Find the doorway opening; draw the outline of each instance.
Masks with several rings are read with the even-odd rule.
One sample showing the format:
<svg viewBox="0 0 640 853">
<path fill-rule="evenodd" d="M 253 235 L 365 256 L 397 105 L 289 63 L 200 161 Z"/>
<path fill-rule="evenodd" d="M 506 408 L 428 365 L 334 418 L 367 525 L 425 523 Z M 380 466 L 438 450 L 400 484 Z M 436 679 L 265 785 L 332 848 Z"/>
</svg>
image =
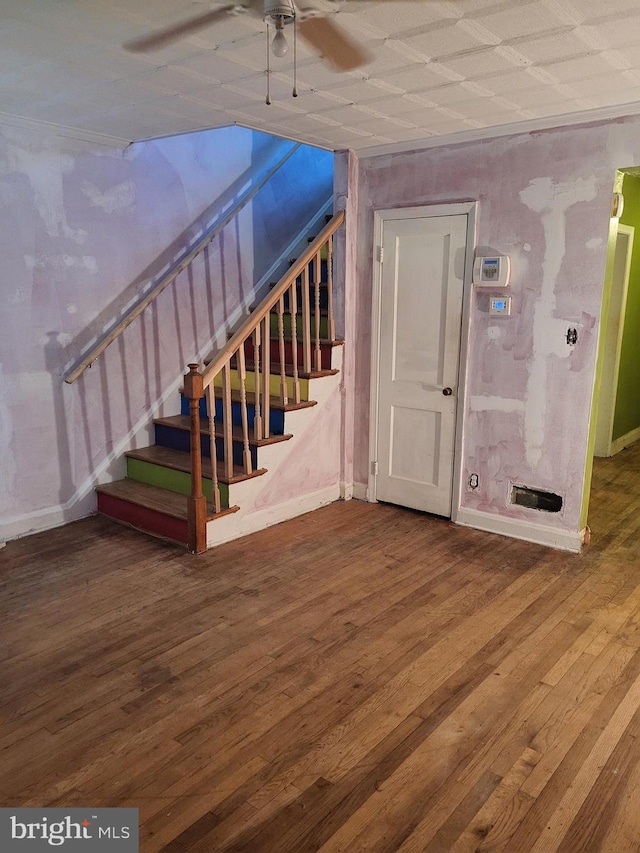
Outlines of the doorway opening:
<svg viewBox="0 0 640 853">
<path fill-rule="evenodd" d="M 591 438 L 589 446 L 589 462 L 593 466 L 588 475 L 581 528 L 588 524 L 594 536 L 604 529 L 615 530 L 619 525 L 611 526 L 609 514 L 615 512 L 621 524 L 635 515 L 640 504 L 640 324 L 640 167 L 618 169 L 614 186 L 614 207 L 611 217 L 603 291 L 601 326 L 591 420 Z"/>
</svg>

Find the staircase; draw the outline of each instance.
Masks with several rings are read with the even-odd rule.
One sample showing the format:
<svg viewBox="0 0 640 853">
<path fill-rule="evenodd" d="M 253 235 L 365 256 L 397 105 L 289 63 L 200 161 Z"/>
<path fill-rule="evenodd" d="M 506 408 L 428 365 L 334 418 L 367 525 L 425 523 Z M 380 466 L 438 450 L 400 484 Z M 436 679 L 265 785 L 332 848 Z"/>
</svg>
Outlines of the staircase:
<svg viewBox="0 0 640 853">
<path fill-rule="evenodd" d="M 155 444 L 126 452 L 126 478 L 97 487 L 98 511 L 115 520 L 187 547 L 198 554 L 217 539 L 209 526 L 238 513 L 235 533 L 225 529 L 225 538 L 243 535 L 242 502 L 250 499 L 251 482 L 264 477 L 286 455 L 297 417 L 316 406 L 318 383 L 338 374 L 342 342 L 335 339 L 333 316 L 332 271 L 333 235 L 343 220 L 343 214 L 334 217 L 231 338 L 200 374 L 199 365 L 189 365 L 177 415 L 153 419 Z"/>
</svg>

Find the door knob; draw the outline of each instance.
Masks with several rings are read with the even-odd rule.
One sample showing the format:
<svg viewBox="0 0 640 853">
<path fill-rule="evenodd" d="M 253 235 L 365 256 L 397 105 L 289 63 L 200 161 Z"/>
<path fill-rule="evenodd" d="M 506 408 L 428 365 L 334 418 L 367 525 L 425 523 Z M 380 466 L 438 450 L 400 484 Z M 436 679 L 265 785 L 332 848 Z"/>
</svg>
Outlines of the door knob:
<svg viewBox="0 0 640 853">
<path fill-rule="evenodd" d="M 444 396 L 451 396 L 453 393 L 452 388 L 448 387 L 444 387 L 446 388 L 443 388 L 442 392 Z"/>
</svg>

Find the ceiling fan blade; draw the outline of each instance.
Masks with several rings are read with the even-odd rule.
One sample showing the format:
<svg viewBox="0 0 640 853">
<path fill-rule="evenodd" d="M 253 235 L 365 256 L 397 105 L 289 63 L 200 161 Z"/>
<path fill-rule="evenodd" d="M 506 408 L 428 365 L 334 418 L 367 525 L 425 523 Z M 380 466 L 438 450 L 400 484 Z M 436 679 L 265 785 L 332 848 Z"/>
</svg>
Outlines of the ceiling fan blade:
<svg viewBox="0 0 640 853">
<path fill-rule="evenodd" d="M 224 6 L 184 20 L 179 23 L 155 31 L 149 34 L 130 40 L 123 45 L 125 49 L 134 52 L 145 52 L 160 49 L 189 34 L 200 30 L 216 22 L 224 19 L 234 10 L 234 6 Z"/>
<path fill-rule="evenodd" d="M 355 41 L 330 19 L 326 17 L 312 17 L 297 23 L 298 34 L 317 52 L 321 54 L 336 71 L 346 71 L 351 70 L 371 62 L 374 57 L 371 53 Z"/>
</svg>

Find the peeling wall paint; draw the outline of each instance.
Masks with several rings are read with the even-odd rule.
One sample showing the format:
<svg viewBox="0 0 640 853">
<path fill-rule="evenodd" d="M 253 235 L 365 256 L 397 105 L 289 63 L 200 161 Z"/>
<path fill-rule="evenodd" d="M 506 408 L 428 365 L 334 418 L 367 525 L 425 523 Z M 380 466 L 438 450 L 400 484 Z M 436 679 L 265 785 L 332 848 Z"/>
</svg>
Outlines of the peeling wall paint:
<svg viewBox="0 0 640 853">
<path fill-rule="evenodd" d="M 471 295 L 467 397 L 465 402 L 461 502 L 464 507 L 577 532 L 580 514 L 611 197 L 616 168 L 640 163 L 640 120 L 633 118 L 608 124 L 568 128 L 427 150 L 360 159 L 357 253 L 356 390 L 354 438 L 354 481 L 365 484 L 368 476 L 371 293 L 373 242 L 373 213 L 375 209 L 478 200 L 478 244 L 512 256 L 513 315 L 496 322 L 477 293 Z M 554 517 L 509 504 L 509 484 L 515 482 L 563 495 L 563 512 Z M 569 325 L 578 328 L 579 344 L 570 348 L 564 339 Z M 464 486 L 472 472 L 480 474 L 480 488 L 468 492 Z"/>
<path fill-rule="evenodd" d="M 0 540 L 83 516 L 94 508 L 93 482 L 123 475 L 122 442 L 151 443 L 141 425 L 151 421 L 152 412 L 177 413 L 178 393 L 164 397 L 185 371 L 187 363 L 216 336 L 225 340 L 227 322 L 251 294 L 255 282 L 332 190 L 332 155 L 304 146 L 289 160 L 271 191 L 259 194 L 188 269 L 180 275 L 72 387 L 63 382 L 64 371 L 174 260 L 217 211 L 226 210 L 292 146 L 290 142 L 236 127 L 135 144 L 123 151 L 0 125 L 0 244 L 4 266 L 0 289 Z"/>
</svg>

